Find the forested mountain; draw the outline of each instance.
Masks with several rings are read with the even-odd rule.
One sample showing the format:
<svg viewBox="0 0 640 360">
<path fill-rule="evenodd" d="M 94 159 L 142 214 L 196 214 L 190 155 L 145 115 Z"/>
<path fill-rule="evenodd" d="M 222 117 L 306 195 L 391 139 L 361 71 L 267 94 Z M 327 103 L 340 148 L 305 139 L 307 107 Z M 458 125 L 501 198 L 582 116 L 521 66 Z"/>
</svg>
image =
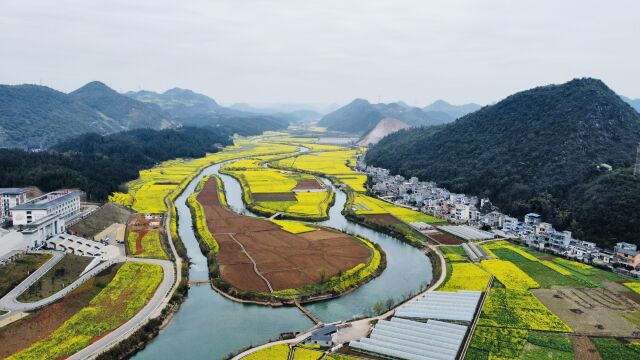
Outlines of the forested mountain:
<svg viewBox="0 0 640 360">
<path fill-rule="evenodd" d="M 460 105 L 454 105 L 450 104 L 443 100 L 438 100 L 433 103 L 423 108 L 424 111 L 436 111 L 443 112 L 456 119 L 465 115 L 478 110 L 482 107 L 480 105 L 472 103 Z"/>
<path fill-rule="evenodd" d="M 392 172 L 438 182 L 452 191 L 487 196 L 506 213 L 519 216 L 531 211 L 539 212 L 558 228 L 572 230 L 577 237 L 607 245 L 620 241 L 640 243 L 640 180 L 630 174 L 640 136 L 640 115 L 598 79 L 575 79 L 565 84 L 539 87 L 512 95 L 496 104 L 485 107 L 435 131 L 431 128 L 402 130 L 383 139 L 367 153 L 366 160 L 368 164 L 389 168 Z M 608 171 L 601 164 L 610 164 L 614 170 Z"/>
<path fill-rule="evenodd" d="M 0 148 L 7 147 L 32 148 L 42 149 L 71 136 L 89 132 L 95 132 L 103 134 L 124 130 L 123 126 L 117 122 L 99 115 L 96 111 L 66 94 L 44 86 L 30 85 L 0 85 Z"/>
<path fill-rule="evenodd" d="M 173 88 L 161 94 L 149 91 L 128 92 L 124 95 L 144 102 L 157 105 L 170 114 L 175 121 L 184 126 L 210 127 L 241 130 L 246 135 L 255 135 L 270 130 L 279 130 L 287 128 L 290 121 L 294 121 L 295 117 L 285 114 L 269 114 L 243 111 L 221 106 L 208 96 L 185 89 Z"/>
<path fill-rule="evenodd" d="M 306 106 L 301 105 L 297 107 L 295 106 L 282 106 L 277 108 L 261 107 L 255 107 L 245 103 L 237 103 L 230 106 L 229 109 L 230 109 L 257 114 L 267 114 L 276 116 L 287 119 L 291 122 L 305 123 L 318 120 L 324 115 L 321 113 Z"/>
<path fill-rule="evenodd" d="M 217 129 L 222 129 L 230 133 L 235 133 L 247 136 L 254 135 L 258 135 L 266 131 L 273 131 L 286 129 L 289 124 L 288 120 L 278 117 L 270 115 L 266 115 L 252 114 L 240 116 L 222 116 L 214 114 L 202 115 L 177 119 L 185 126 L 205 127 Z"/>
<path fill-rule="evenodd" d="M 170 118 L 168 114 L 163 112 L 158 106 L 141 102 L 120 94 L 103 83 L 97 81 L 93 81 L 74 91 L 69 94 L 71 98 L 83 103 L 98 112 L 103 117 L 108 118 L 119 124 L 122 128 L 127 129 L 145 128 L 158 129 L 173 127 L 176 125 Z"/>
<path fill-rule="evenodd" d="M 136 92 L 131 91 L 124 94 L 124 95 L 142 102 L 154 104 L 158 106 L 175 118 L 189 117 L 218 112 L 223 108 L 217 104 L 215 100 L 205 95 L 197 93 L 187 89 L 173 88 L 162 93 L 158 93 L 144 90 Z"/>
<path fill-rule="evenodd" d="M 15 149 L 0 149 L 0 187 L 27 186 L 36 186 L 45 191 L 63 188 L 80 188 L 86 191 L 90 200 L 104 200 L 112 192 L 118 190 L 121 184 L 137 178 L 139 170 L 150 167 L 159 162 L 180 157 L 202 157 L 208 152 L 218 152 L 218 146 L 231 144 L 229 133 L 219 130 L 185 127 L 177 129 L 156 130 L 139 129 L 103 136 L 96 134 L 86 134 L 75 137 L 57 145 L 47 151 L 31 152 Z"/>
<path fill-rule="evenodd" d="M 326 115 L 319 121 L 318 125 L 333 130 L 354 133 L 364 133 L 375 127 L 379 121 L 385 118 L 394 118 L 413 126 L 430 125 L 436 125 L 451 122 L 454 118 L 444 112 L 436 111 L 424 111 L 418 108 L 408 106 L 403 103 L 377 104 L 372 104 L 363 99 L 356 99 L 349 104 L 334 111 Z"/>
<path fill-rule="evenodd" d="M 126 96 L 119 93 L 100 82 L 94 81 L 68 94 L 63 93 L 47 87 L 34 85 L 0 86 L 0 148 L 18 148 L 42 150 L 73 136 L 88 133 L 107 134 L 139 128 L 163 129 L 181 126 L 202 126 L 245 135 L 255 135 L 268 130 L 279 130 L 288 127 L 290 121 L 296 120 L 296 116 L 291 114 L 277 114 L 269 115 L 250 113 L 221 107 L 212 99 L 189 90 L 175 88 L 160 94 L 146 91 L 130 92 Z"/>
</svg>

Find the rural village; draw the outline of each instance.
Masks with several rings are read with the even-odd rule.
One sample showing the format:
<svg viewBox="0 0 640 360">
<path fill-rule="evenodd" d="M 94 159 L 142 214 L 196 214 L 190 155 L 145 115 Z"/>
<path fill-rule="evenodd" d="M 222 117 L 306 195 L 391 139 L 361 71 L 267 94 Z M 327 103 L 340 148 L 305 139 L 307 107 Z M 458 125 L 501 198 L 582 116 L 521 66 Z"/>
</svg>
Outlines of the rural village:
<svg viewBox="0 0 640 360">
<path fill-rule="evenodd" d="M 435 182 L 419 181 L 415 176 L 407 180 L 402 175 L 391 175 L 387 169 L 366 166 L 363 162 L 359 162 L 357 167 L 370 177 L 372 192 L 385 200 L 423 212 L 456 224 L 468 224 L 478 229 L 490 231 L 497 237 L 510 239 L 541 251 L 547 251 L 557 255 L 588 264 L 592 264 L 631 276 L 640 277 L 640 252 L 634 244 L 619 241 L 613 249 L 602 249 L 594 243 L 573 238 L 570 231 L 557 231 L 538 214 L 534 213 L 526 214 L 522 220 L 504 214 L 491 204 L 490 199 L 452 193 L 445 189 L 437 186 Z"/>
</svg>

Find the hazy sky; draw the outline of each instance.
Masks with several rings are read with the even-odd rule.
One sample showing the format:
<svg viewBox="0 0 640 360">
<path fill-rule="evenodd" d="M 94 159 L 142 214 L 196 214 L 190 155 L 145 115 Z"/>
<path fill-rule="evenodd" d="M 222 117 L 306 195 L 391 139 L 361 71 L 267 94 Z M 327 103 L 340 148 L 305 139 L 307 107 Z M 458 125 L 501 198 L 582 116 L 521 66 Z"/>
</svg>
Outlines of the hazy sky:
<svg viewBox="0 0 640 360">
<path fill-rule="evenodd" d="M 161 91 L 178 86 L 205 93 L 224 104 L 236 102 L 265 103 L 276 102 L 345 103 L 357 97 L 386 102 L 398 100 L 421 106 L 440 98 L 456 103 L 472 102 L 487 103 L 498 100 L 514 92 L 543 84 L 564 82 L 575 77 L 589 76 L 602 79 L 617 92 L 632 97 L 640 97 L 640 1 L 557 0 L 377 1 L 334 0 L 329 1 L 159 0 L 78 1 L 64 0 L 8 0 L 0 2 L 0 84 L 41 83 L 63 91 L 70 91 L 92 80 L 100 80 L 120 91 L 146 89 Z"/>
</svg>

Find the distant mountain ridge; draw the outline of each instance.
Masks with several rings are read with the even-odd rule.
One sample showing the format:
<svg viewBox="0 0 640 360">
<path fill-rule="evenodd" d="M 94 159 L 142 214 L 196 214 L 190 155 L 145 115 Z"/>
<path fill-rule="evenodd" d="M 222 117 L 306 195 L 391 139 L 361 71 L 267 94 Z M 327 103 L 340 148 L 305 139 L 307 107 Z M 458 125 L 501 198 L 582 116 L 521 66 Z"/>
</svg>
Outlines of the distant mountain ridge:
<svg viewBox="0 0 640 360">
<path fill-rule="evenodd" d="M 122 124 L 108 117 L 103 116 L 87 105 L 64 93 L 45 86 L 33 85 L 0 85 L 0 148 L 16 147 L 21 148 L 43 149 L 69 137 L 89 132 L 104 134 L 127 130 Z"/>
<path fill-rule="evenodd" d="M 319 121 L 318 125 L 333 130 L 354 133 L 364 133 L 370 130 L 376 126 L 380 120 L 388 117 L 397 119 L 412 126 L 424 126 L 445 124 L 455 119 L 449 115 L 440 111 L 424 111 L 420 108 L 408 106 L 404 103 L 372 104 L 363 99 L 355 99 L 351 103 L 336 110 L 326 115 Z"/>
<path fill-rule="evenodd" d="M 134 100 L 117 92 L 106 85 L 98 81 L 93 81 L 74 91 L 68 94 L 72 98 L 83 103 L 99 112 L 100 115 L 112 119 L 125 129 L 147 128 L 154 129 L 161 129 L 175 127 L 176 123 L 172 121 L 170 115 L 164 112 L 156 104 L 149 104 Z"/>
<path fill-rule="evenodd" d="M 474 103 L 470 103 L 461 105 L 453 105 L 443 100 L 437 100 L 431 104 L 424 107 L 423 110 L 426 111 L 436 111 L 443 112 L 449 115 L 455 119 L 459 118 L 469 113 L 479 110 L 482 106 Z"/>
<path fill-rule="evenodd" d="M 640 99 L 631 99 L 627 97 L 623 96 L 621 96 L 622 99 L 633 107 L 636 111 L 640 112 Z"/>
<path fill-rule="evenodd" d="M 219 128 L 248 135 L 255 135 L 268 130 L 280 130 L 288 127 L 291 116 L 267 115 L 243 112 L 223 107 L 207 96 L 185 89 L 173 88 L 161 94 L 148 91 L 129 92 L 126 96 L 121 94 L 99 81 L 93 81 L 68 94 L 44 86 L 32 85 L 0 85 L 0 148 L 16 148 L 42 150 L 74 136 L 89 133 L 104 135 L 138 128 L 159 129 L 174 128 L 187 125 L 203 127 Z"/>
<path fill-rule="evenodd" d="M 175 118 L 194 116 L 217 112 L 223 109 L 215 100 L 205 95 L 197 93 L 187 89 L 173 88 L 162 93 L 158 93 L 150 91 L 143 90 L 135 92 L 131 90 L 123 95 L 145 103 L 155 104 Z"/>
<path fill-rule="evenodd" d="M 136 92 L 127 92 L 125 95 L 137 100 L 156 105 L 168 112 L 177 123 L 184 126 L 211 127 L 223 127 L 229 130 L 241 128 L 243 132 L 255 135 L 268 130 L 279 130 L 287 128 L 290 121 L 295 121 L 295 116 L 288 114 L 269 114 L 244 111 L 221 106 L 213 99 L 203 94 L 180 88 L 174 88 L 161 93 L 157 93 L 144 90 Z"/>
<path fill-rule="evenodd" d="M 639 244 L 640 224 L 640 180 L 632 175 L 630 168 L 635 159 L 635 151 L 640 138 L 640 114 L 634 110 L 600 80 L 586 78 L 573 80 L 561 85 L 543 86 L 512 95 L 494 105 L 484 107 L 434 131 L 430 128 L 406 129 L 387 136 L 367 152 L 366 163 L 387 168 L 396 173 L 436 181 L 453 191 L 487 196 L 506 213 L 519 216 L 531 211 L 541 213 L 545 219 L 561 229 L 569 229 L 578 237 L 608 246 L 620 240 Z M 614 171 L 609 172 L 598 166 L 603 163 L 611 165 Z"/>
</svg>

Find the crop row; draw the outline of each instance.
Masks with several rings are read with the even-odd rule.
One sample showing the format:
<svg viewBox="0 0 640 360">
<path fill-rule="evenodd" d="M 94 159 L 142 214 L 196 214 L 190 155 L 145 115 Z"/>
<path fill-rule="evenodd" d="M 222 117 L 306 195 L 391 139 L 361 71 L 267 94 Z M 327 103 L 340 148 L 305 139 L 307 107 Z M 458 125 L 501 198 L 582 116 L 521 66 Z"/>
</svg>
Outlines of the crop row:
<svg viewBox="0 0 640 360">
<path fill-rule="evenodd" d="M 492 288 L 483 308 L 479 323 L 486 326 L 503 327 L 513 329 L 517 329 L 536 330 L 558 332 L 570 332 L 573 330 L 559 318 L 549 310 L 528 290 L 517 290 L 506 288 Z"/>
</svg>

